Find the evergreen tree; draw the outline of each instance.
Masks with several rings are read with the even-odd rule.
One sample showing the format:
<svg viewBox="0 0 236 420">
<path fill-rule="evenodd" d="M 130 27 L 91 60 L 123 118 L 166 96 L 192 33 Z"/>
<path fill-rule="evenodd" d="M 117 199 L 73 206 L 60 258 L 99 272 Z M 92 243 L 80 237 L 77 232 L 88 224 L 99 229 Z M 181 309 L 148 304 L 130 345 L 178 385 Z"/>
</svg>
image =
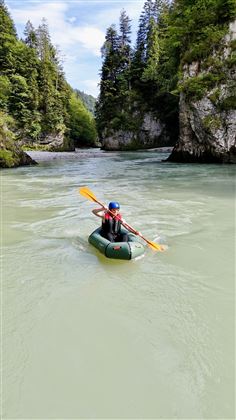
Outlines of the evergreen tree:
<svg viewBox="0 0 236 420">
<path fill-rule="evenodd" d="M 86 114 L 82 106 L 76 112 L 72 112 L 70 101 L 72 89 L 66 82 L 58 51 L 51 43 L 47 22 L 44 18 L 36 31 L 31 22 L 27 21 L 24 33 L 25 41 L 18 40 L 13 22 L 3 0 L 0 0 L 0 109 L 4 111 L 1 115 L 6 115 L 6 121 L 10 121 L 8 114 L 13 118 L 16 134 L 14 138 L 24 140 L 36 142 L 48 135 L 54 135 L 60 133 L 69 133 L 71 121 L 70 112 L 77 118 L 81 119 L 81 127 L 83 127 L 83 141 L 85 145 L 87 135 L 89 144 L 91 144 L 94 134 L 95 126 L 94 121 L 90 114 Z M 86 120 L 87 128 L 82 124 Z M 78 118 L 78 113 L 82 114 Z"/>
<path fill-rule="evenodd" d="M 146 60 L 146 64 L 143 73 L 141 77 L 141 80 L 145 82 L 150 81 L 156 81 L 157 79 L 158 73 L 158 68 L 160 57 L 160 46 L 158 32 L 158 27 L 153 17 L 151 17 L 149 22 L 149 26 L 147 36 Z"/>
<path fill-rule="evenodd" d="M 14 48 L 17 41 L 17 37 L 15 27 L 13 22 L 3 0 L 0 0 L 0 66 L 1 74 L 10 74 L 12 71 L 12 69 L 15 65 L 15 61 Z"/>
<path fill-rule="evenodd" d="M 0 34 L 2 37 L 2 34 L 8 34 L 8 37 L 12 37 L 17 38 L 17 35 L 13 20 L 12 19 L 5 4 L 4 0 L 0 0 Z"/>
<path fill-rule="evenodd" d="M 153 66 L 154 60 L 155 62 L 154 55 L 155 55 L 154 50 L 155 47 L 151 45 L 151 41 L 156 45 L 158 44 L 157 39 L 157 30 L 154 26 L 157 24 L 159 13 L 159 0 L 146 0 L 142 11 L 140 16 L 138 29 L 137 36 L 136 46 L 131 66 L 132 82 L 136 88 L 142 91 L 143 87 L 142 81 L 145 81 L 147 76 L 147 71 L 142 80 L 143 74 L 145 70 L 147 64 L 147 60 L 149 60 L 149 68 Z"/>
<path fill-rule="evenodd" d="M 131 21 L 126 12 L 122 9 L 120 16 L 119 28 L 120 30 L 118 34 L 114 25 L 108 28 L 106 35 L 106 39 L 102 50 L 103 56 L 103 64 L 101 73 L 100 94 L 96 107 L 95 114 L 99 133 L 102 133 L 103 129 L 107 124 L 112 128 L 119 126 L 122 127 L 126 113 L 129 107 L 129 100 L 131 88 L 131 80 L 130 71 L 132 55 L 131 41 L 130 37 L 131 33 Z"/>
<path fill-rule="evenodd" d="M 8 77 L 3 75 L 4 76 L 0 76 L 0 109 L 6 111 L 7 111 L 10 93 L 11 91 L 11 85 L 10 81 Z"/>
<path fill-rule="evenodd" d="M 116 29 L 115 25 L 111 25 L 107 30 L 104 44 L 101 51 L 102 51 L 103 65 L 102 64 L 100 87 L 100 93 L 98 101 L 96 105 L 96 111 L 95 111 L 98 128 L 101 133 L 106 124 L 106 120 L 111 120 L 115 116 L 116 112 L 116 107 L 118 88 L 117 78 L 120 64 L 119 59 L 119 38 Z"/>
<path fill-rule="evenodd" d="M 59 74 L 59 61 L 56 50 L 51 43 L 47 22 L 44 18 L 36 31 L 37 38 L 36 39 L 37 51 L 39 59 L 39 73 L 38 82 L 40 94 L 39 103 L 39 108 L 42 118 L 41 117 L 42 125 L 42 131 L 45 135 L 49 132 L 57 132 L 59 131 L 64 133 L 66 129 L 64 122 L 64 111 L 63 96 L 60 91 L 59 86 L 59 78 L 60 80 L 60 88 L 64 83 L 64 79 L 62 73 Z"/>
<path fill-rule="evenodd" d="M 28 20 L 26 24 L 24 32 L 25 38 L 24 40 L 25 44 L 31 48 L 37 48 L 37 35 L 35 30 L 31 22 Z"/>
<path fill-rule="evenodd" d="M 121 58 L 123 63 L 125 67 L 130 65 L 131 51 L 131 37 L 130 39 L 131 33 L 131 21 L 127 14 L 125 10 L 122 10 L 120 16 L 120 26 L 119 45 L 119 49 Z"/>
<path fill-rule="evenodd" d="M 131 40 L 130 36 L 131 34 L 131 21 L 127 14 L 125 10 L 122 10 L 120 16 L 120 25 L 119 46 L 119 50 L 118 55 L 119 53 L 120 67 L 119 72 L 120 90 L 121 96 L 126 95 L 127 91 L 131 89 L 130 80 L 130 70 L 132 54 L 131 44 Z"/>
</svg>

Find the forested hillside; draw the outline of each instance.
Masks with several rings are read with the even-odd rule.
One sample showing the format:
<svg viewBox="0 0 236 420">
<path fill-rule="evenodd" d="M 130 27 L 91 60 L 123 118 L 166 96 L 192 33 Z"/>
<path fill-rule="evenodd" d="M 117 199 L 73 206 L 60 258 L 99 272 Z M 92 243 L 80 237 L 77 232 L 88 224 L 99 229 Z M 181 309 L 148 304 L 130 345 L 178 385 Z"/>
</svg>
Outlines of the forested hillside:
<svg viewBox="0 0 236 420">
<path fill-rule="evenodd" d="M 5 134 L 11 132 L 11 139 L 29 147 L 46 148 L 50 150 L 73 150 L 75 146 L 94 145 L 97 135 L 93 116 L 84 106 L 81 99 L 76 95 L 66 80 L 57 50 L 52 44 L 46 20 L 42 21 L 38 28 L 34 28 L 30 21 L 25 24 L 24 39 L 18 39 L 15 27 L 3 0 L 0 0 L 0 95 L 1 129 L 0 136 L 2 145 L 0 159 L 6 156 L 3 144 L 3 138 L 9 137 Z"/>
<path fill-rule="evenodd" d="M 85 93 L 85 92 L 78 90 L 80 89 L 75 89 L 75 91 L 76 95 L 80 98 L 87 109 L 94 115 L 95 111 L 95 109 L 96 99 L 91 95 Z"/>
<path fill-rule="evenodd" d="M 236 0 L 146 0 L 140 18 L 135 49 L 131 45 L 131 22 L 125 11 L 121 12 L 119 31 L 113 24 L 107 29 L 106 38 L 102 51 L 103 63 L 101 71 L 101 85 L 99 99 L 96 110 L 96 116 L 99 135 L 105 149 L 130 149 L 140 147 L 148 147 L 175 144 L 178 138 L 179 122 L 179 106 L 181 94 L 188 100 L 195 99 L 200 100 L 208 91 L 220 85 L 226 76 L 224 72 L 224 65 L 233 68 L 235 64 L 235 41 L 231 41 L 225 46 L 225 40 L 229 34 L 229 24 L 236 18 Z M 190 77 L 185 77 L 185 68 L 192 63 L 197 63 L 198 71 Z M 231 90 L 231 98 L 226 99 L 227 105 L 230 109 L 235 108 L 235 91 Z M 228 56 L 222 54 L 224 48 L 229 50 Z M 205 68 L 205 73 L 200 72 Z M 216 51 L 221 51 L 221 55 Z"/>
</svg>

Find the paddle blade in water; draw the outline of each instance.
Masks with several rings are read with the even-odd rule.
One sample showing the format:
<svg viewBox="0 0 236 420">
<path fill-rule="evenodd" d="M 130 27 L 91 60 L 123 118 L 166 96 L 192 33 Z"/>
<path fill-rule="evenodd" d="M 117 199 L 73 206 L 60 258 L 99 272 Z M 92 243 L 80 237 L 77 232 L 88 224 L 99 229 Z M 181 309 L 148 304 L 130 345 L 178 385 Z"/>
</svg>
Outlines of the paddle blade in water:
<svg viewBox="0 0 236 420">
<path fill-rule="evenodd" d="M 164 247 L 160 246 L 162 245 L 157 244 L 154 242 L 147 240 L 146 241 L 150 247 L 154 250 L 159 251 L 164 251 Z"/>
</svg>

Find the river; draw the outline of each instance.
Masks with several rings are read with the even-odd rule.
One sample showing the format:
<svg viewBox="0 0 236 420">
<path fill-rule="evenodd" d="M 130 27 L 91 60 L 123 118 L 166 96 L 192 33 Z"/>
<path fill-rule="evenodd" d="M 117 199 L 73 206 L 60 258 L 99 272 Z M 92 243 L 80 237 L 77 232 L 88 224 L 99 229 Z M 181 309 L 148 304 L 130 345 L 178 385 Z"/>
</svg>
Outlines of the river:
<svg viewBox="0 0 236 420">
<path fill-rule="evenodd" d="M 234 304 L 235 202 L 235 166 L 162 163 L 167 154 L 155 151 L 135 152 L 103 152 L 99 150 L 81 150 L 76 153 L 60 154 L 31 152 L 40 165 L 1 171 L 2 198 L 3 264 L 1 280 L 2 360 L 3 418 L 26 419 L 134 418 L 151 419 L 231 419 L 235 418 L 234 384 L 235 380 L 235 308 Z M 87 242 L 88 235 L 101 221 L 90 212 L 95 206 L 79 194 L 77 188 L 87 185 L 100 200 L 107 203 L 111 200 L 120 201 L 123 218 L 148 239 L 166 245 L 166 251 L 162 253 L 147 248 L 144 256 L 132 261 L 108 260 Z"/>
</svg>

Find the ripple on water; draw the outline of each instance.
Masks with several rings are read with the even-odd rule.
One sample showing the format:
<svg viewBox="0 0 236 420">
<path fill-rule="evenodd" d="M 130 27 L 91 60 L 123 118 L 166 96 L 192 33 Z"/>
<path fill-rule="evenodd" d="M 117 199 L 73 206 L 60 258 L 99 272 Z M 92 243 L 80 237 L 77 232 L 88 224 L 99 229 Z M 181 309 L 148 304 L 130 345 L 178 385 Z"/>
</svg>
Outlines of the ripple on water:
<svg viewBox="0 0 236 420">
<path fill-rule="evenodd" d="M 234 292 L 233 235 L 234 227 L 233 169 L 223 166 L 162 164 L 154 153 L 85 153 L 62 156 L 36 166 L 3 172 L 4 209 L 4 229 L 8 228 L 8 239 L 4 242 L 3 287 L 5 359 L 5 410 L 9 418 L 36 418 L 41 413 L 43 418 L 60 417 L 66 408 L 65 418 L 80 417 L 117 417 L 170 418 L 232 418 L 234 399 L 232 395 L 233 384 Z M 101 222 L 90 213 L 96 205 L 79 196 L 76 189 L 85 184 L 105 203 L 113 199 L 121 202 L 123 218 L 148 239 L 168 245 L 166 252 L 154 252 L 147 247 L 144 257 L 133 261 L 115 261 L 107 259 L 87 243 L 88 236 Z"/>
</svg>

